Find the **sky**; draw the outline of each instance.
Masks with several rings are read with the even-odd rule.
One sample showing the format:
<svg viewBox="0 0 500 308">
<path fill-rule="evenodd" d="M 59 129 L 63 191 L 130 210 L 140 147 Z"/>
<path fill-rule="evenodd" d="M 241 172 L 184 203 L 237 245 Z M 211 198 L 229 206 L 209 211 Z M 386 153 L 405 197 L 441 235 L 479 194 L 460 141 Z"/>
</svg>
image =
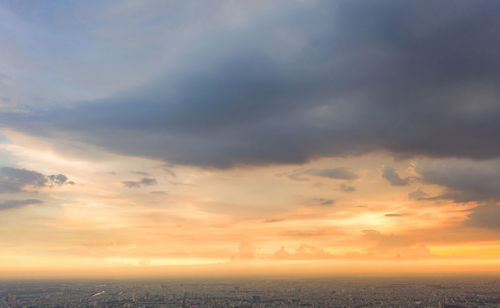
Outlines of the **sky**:
<svg viewBox="0 0 500 308">
<path fill-rule="evenodd" d="M 165 1 L 161 0 L 56 1 L 2 0 L 0 4 L 0 271 L 2 277 L 66 277 L 184 275 L 280 275 L 500 273 L 500 2 L 495 1 L 297 0 L 275 1 Z"/>
</svg>

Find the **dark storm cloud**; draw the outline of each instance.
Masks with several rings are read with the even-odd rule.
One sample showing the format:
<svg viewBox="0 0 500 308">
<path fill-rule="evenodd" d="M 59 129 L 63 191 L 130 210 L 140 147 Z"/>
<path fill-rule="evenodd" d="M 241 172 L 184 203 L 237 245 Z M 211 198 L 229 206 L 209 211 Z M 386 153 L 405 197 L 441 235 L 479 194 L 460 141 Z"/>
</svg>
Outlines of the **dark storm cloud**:
<svg viewBox="0 0 500 308">
<path fill-rule="evenodd" d="M 34 188 L 34 189 L 47 186 L 56 186 L 61 185 L 67 182 L 68 178 L 62 174 L 46 176 L 35 171 L 28 170 L 9 167 L 2 167 L 0 170 L 0 193 L 12 193 L 24 191 L 27 188 Z M 73 183 L 72 181 L 67 183 Z"/>
<path fill-rule="evenodd" d="M 500 31 L 500 2 L 496 1 L 366 1 L 326 1 L 316 5 L 287 2 L 280 11 L 252 17 L 245 25 L 208 33 L 192 53 L 177 60 L 180 68 L 128 92 L 98 101 L 81 103 L 72 107 L 51 109 L 24 114 L 0 114 L 0 121 L 9 127 L 34 134 L 72 138 L 119 153 L 164 159 L 172 163 L 224 168 L 239 164 L 256 165 L 279 163 L 301 163 L 318 157 L 356 155 L 376 150 L 386 150 L 398 155 L 424 155 L 432 157 L 465 157 L 479 159 L 498 157 L 500 153 L 500 44 L 498 38 Z M 405 185 L 407 180 L 394 178 L 396 185 Z"/>
<path fill-rule="evenodd" d="M 25 200 L 8 200 L 0 201 L 0 212 L 1 210 L 5 210 L 23 207 L 29 205 L 37 204 L 41 204 L 42 202 L 41 200 L 35 199 L 29 199 Z"/>
<path fill-rule="evenodd" d="M 404 186 L 409 184 L 410 182 L 410 177 L 402 178 L 401 178 L 397 172 L 394 167 L 388 166 L 383 166 L 382 171 L 382 177 L 388 180 L 392 186 Z"/>
<path fill-rule="evenodd" d="M 153 178 L 143 178 L 138 181 L 124 181 L 122 182 L 126 187 L 131 188 L 135 188 L 143 186 L 150 186 L 155 185 L 157 184 L 157 180 Z"/>
<path fill-rule="evenodd" d="M 496 229 L 500 230 L 500 207 L 496 204 L 487 204 L 476 207 L 472 209 L 472 213 L 467 217 L 469 218 L 465 221 L 465 225 L 473 227 L 487 228 L 490 229 Z"/>
<path fill-rule="evenodd" d="M 483 201 L 493 200 L 491 201 L 500 201 L 500 160 L 477 161 L 458 159 L 447 159 L 424 163 L 417 165 L 416 172 L 420 175 L 422 183 L 439 185 L 445 188 L 444 192 L 438 196 L 428 197 L 424 195 L 420 195 L 421 198 L 428 199 L 446 199 L 458 202 Z"/>
</svg>

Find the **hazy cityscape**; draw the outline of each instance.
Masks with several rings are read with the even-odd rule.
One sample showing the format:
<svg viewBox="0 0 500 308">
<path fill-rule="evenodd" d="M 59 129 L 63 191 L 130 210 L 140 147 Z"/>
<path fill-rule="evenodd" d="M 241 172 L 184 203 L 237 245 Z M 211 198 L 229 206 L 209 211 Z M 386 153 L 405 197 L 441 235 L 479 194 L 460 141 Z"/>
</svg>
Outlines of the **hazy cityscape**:
<svg viewBox="0 0 500 308">
<path fill-rule="evenodd" d="M 4 281 L 0 283 L 0 307 L 190 307 L 378 307 L 443 307 L 443 297 L 445 301 L 445 307 L 500 307 L 500 278 L 490 277 L 374 278 L 358 278 L 345 278 L 287 279 L 283 278 L 229 279 L 172 279 L 144 281 L 124 280 L 94 281 L 87 280 L 71 281 Z"/>
</svg>

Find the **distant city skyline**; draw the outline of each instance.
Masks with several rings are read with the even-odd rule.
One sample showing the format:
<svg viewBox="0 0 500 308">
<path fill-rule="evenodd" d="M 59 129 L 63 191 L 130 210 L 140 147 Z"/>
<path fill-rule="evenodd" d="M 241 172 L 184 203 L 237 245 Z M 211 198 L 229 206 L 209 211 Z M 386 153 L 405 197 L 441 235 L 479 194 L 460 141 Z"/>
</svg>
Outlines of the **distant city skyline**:
<svg viewBox="0 0 500 308">
<path fill-rule="evenodd" d="M 312 1 L 134 1 L 44 1 L 4 0 L 0 6 L 0 278 L 88 277 L 229 276 L 281 275 L 302 276 L 355 275 L 500 274 L 500 1 L 360 1 L 356 0 Z"/>
<path fill-rule="evenodd" d="M 0 307 L 20 307 L 24 306 L 43 307 L 69 306 L 74 307 L 212 307 L 251 307 L 255 308 L 280 307 L 411 307 L 419 308 L 428 307 L 447 307 L 452 308 L 475 307 L 496 307 L 500 301 L 499 280 L 491 277 L 475 277 L 445 278 L 436 277 L 402 278 L 360 278 L 296 279 L 271 277 L 256 279 L 178 279 L 136 280 L 63 280 L 0 282 Z"/>
</svg>

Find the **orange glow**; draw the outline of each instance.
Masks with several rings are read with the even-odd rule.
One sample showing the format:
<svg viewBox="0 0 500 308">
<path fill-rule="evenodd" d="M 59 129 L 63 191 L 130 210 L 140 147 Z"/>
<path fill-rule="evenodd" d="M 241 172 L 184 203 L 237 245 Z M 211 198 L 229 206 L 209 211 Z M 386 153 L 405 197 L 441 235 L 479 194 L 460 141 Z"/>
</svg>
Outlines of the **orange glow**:
<svg viewBox="0 0 500 308">
<path fill-rule="evenodd" d="M 27 169 L 43 164 L 45 173 L 63 173 L 77 183 L 58 187 L 45 187 L 37 192 L 46 194 L 51 201 L 2 212 L 0 230 L 4 247 L 0 254 L 0 271 L 6 275 L 26 275 L 30 272 L 42 276 L 87 275 L 182 275 L 199 271 L 205 274 L 312 274 L 411 273 L 495 271 L 499 270 L 500 254 L 499 231 L 469 227 L 464 224 L 474 204 L 459 205 L 442 200 L 422 201 L 409 199 L 408 195 L 415 187 L 394 187 L 380 179 L 379 167 L 391 159 L 384 154 L 340 159 L 322 159 L 298 168 L 292 165 L 222 170 L 210 170 L 179 166 L 166 172 L 158 161 L 116 156 L 110 156 L 98 161 L 87 160 L 74 154 L 38 155 L 41 150 L 50 146 L 18 134 L 8 134 L 13 143 L 6 149 Z M 354 192 L 343 192 L 339 188 L 344 181 L 302 174 L 298 180 L 290 176 L 302 170 L 321 169 L 331 166 L 342 166 L 361 176 L 347 183 L 357 188 Z M 121 181 L 136 178 L 130 165 L 142 166 L 141 171 L 156 179 L 157 185 L 132 188 L 126 188 Z M 418 162 L 400 162 L 395 166 L 412 174 L 412 166 Z M 439 193 L 439 187 L 427 186 L 427 193 Z"/>
</svg>

